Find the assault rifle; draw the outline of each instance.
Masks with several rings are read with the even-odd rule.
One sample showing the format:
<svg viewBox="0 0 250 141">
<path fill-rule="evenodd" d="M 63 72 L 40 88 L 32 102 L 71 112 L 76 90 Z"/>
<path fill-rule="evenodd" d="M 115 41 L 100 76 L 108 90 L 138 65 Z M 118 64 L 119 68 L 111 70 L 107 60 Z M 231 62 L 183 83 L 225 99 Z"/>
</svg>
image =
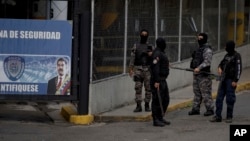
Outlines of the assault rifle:
<svg viewBox="0 0 250 141">
<path fill-rule="evenodd" d="M 234 60 L 235 57 L 233 57 L 235 56 L 231 57 L 227 63 L 223 66 L 224 67 L 220 69 L 222 69 L 222 72 L 219 78 L 218 76 L 219 79 L 217 80 L 220 81 L 218 88 L 218 90 L 217 95 L 219 92 L 219 90 L 221 86 L 223 81 L 224 81 L 226 75 L 226 71 L 225 73 L 227 65 L 233 60 Z"/>
<path fill-rule="evenodd" d="M 210 75 L 216 77 L 216 80 L 222 79 L 220 78 L 221 76 L 211 73 L 202 71 L 200 71 L 199 74 L 205 74 Z M 170 66 L 170 68 L 174 69 L 183 70 L 187 71 L 194 72 L 194 69 L 187 68 L 183 68 L 175 67 Z"/>
<path fill-rule="evenodd" d="M 226 71 L 225 73 L 227 65 L 234 59 L 234 55 L 233 57 L 231 57 L 227 63 L 222 67 L 224 68 L 221 68 L 222 70 L 221 76 L 220 76 L 218 81 L 220 81 L 218 88 L 218 90 L 217 94 L 218 94 L 221 87 L 223 81 L 224 81 L 226 75 Z"/>
</svg>

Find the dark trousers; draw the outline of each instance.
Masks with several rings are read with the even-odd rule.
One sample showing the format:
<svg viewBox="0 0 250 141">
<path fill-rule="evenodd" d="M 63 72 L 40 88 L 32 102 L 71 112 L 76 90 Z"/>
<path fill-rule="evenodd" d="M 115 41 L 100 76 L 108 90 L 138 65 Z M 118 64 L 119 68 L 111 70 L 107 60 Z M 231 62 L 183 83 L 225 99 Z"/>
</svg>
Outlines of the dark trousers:
<svg viewBox="0 0 250 141">
<path fill-rule="evenodd" d="M 218 92 L 216 100 L 216 116 L 220 117 L 221 119 L 221 115 L 223 107 L 223 103 L 224 97 L 226 97 L 227 111 L 227 118 L 233 118 L 233 110 L 236 99 L 235 90 L 237 88 L 233 87 L 232 86 L 232 80 L 230 79 L 224 79 L 224 81 L 222 81 L 218 89 Z"/>
<path fill-rule="evenodd" d="M 152 110 L 152 116 L 154 120 L 157 119 L 162 119 L 163 117 L 163 116 L 159 100 L 157 92 L 157 90 L 154 86 L 154 81 L 151 81 L 152 100 L 151 106 Z M 160 80 L 160 97 L 162 98 L 160 98 L 162 102 L 163 112 L 165 113 L 168 107 L 169 103 L 169 91 L 168 86 L 166 80 L 162 80 L 161 82 Z"/>
</svg>

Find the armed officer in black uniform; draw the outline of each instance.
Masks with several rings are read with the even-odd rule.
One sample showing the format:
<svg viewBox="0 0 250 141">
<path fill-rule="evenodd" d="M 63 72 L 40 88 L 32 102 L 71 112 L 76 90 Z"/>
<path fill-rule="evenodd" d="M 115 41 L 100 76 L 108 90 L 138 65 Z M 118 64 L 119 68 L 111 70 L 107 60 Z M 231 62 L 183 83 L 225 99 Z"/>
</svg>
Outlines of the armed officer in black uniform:
<svg viewBox="0 0 250 141">
<path fill-rule="evenodd" d="M 149 104 L 151 100 L 150 80 L 150 69 L 149 71 L 150 63 L 150 57 L 148 54 L 148 46 L 150 46 L 147 41 L 148 39 L 149 34 L 147 30 L 146 29 L 142 29 L 140 33 L 140 39 L 141 37 L 140 43 L 138 43 L 134 44 L 133 48 L 132 48 L 130 61 L 129 66 L 129 74 L 131 78 L 132 76 L 135 83 L 135 101 L 137 104 L 135 109 L 134 112 L 141 112 L 142 110 L 141 102 L 143 101 L 142 94 L 142 88 L 144 84 L 145 92 L 145 100 L 144 98 L 145 106 L 145 110 L 146 112 L 150 112 L 151 110 Z"/>
<path fill-rule="evenodd" d="M 170 122 L 165 120 L 163 116 L 164 116 L 166 111 L 169 104 L 169 91 L 168 87 L 167 82 L 166 80 L 169 74 L 169 61 L 164 51 L 166 47 L 166 43 L 164 39 L 163 38 L 159 38 L 155 41 L 157 46 L 153 52 L 152 57 L 153 61 L 150 67 L 151 69 L 151 79 L 150 83 L 152 94 L 152 102 L 151 106 L 152 110 L 153 124 L 155 126 L 163 126 L 168 125 L 171 123 Z"/>
</svg>

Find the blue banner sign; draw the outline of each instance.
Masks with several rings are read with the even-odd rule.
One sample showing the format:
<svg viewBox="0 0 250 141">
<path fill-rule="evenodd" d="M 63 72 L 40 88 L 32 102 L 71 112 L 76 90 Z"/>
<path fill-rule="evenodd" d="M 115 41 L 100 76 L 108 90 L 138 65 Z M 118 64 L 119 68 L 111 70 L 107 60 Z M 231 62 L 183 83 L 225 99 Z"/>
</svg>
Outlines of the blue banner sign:
<svg viewBox="0 0 250 141">
<path fill-rule="evenodd" d="M 37 20 L 0 19 L 0 94 L 40 95 L 70 95 L 71 54 L 72 46 L 72 26 L 66 21 Z"/>
</svg>

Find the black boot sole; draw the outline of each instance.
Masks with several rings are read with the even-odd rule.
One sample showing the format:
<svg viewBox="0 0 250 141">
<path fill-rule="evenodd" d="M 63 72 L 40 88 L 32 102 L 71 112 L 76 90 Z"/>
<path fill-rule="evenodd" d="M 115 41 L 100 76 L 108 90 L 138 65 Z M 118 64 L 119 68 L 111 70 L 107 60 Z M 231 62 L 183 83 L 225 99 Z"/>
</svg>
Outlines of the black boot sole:
<svg viewBox="0 0 250 141">
<path fill-rule="evenodd" d="M 142 112 L 142 109 L 136 109 L 132 112 Z"/>
</svg>

